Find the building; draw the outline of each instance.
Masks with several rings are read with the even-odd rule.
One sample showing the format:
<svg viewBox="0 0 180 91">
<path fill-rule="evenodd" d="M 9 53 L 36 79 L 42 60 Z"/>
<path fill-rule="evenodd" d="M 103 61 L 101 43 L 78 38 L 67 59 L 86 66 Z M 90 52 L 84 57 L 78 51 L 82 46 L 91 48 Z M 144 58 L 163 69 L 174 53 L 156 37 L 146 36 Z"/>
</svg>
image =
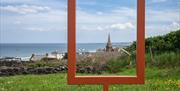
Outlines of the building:
<svg viewBox="0 0 180 91">
<path fill-rule="evenodd" d="M 108 38 L 105 48 L 100 49 L 102 48 L 96 50 L 96 52 L 91 52 L 87 53 L 77 54 L 76 59 L 78 64 L 79 61 L 79 63 L 83 61 L 91 60 L 93 62 L 98 61 L 101 63 L 99 64 L 104 64 L 108 61 L 112 59 L 112 58 L 115 59 L 121 56 L 126 55 L 130 56 L 131 54 L 129 52 L 122 48 L 117 47 L 113 47 L 113 43 L 112 45 L 110 35 L 109 33 Z"/>
<path fill-rule="evenodd" d="M 22 61 L 21 58 L 15 57 L 0 57 L 0 61 Z"/>
<path fill-rule="evenodd" d="M 108 38 L 108 40 L 105 48 L 103 49 L 97 49 L 96 52 L 101 52 L 105 53 L 105 52 L 109 54 L 110 52 L 113 53 L 119 53 L 117 54 L 121 53 L 119 54 L 124 54 L 124 53 L 128 55 L 132 55 L 130 53 L 123 48 L 117 48 L 119 47 L 113 48 L 113 46 L 111 42 L 111 38 L 109 33 Z"/>
<path fill-rule="evenodd" d="M 108 36 L 108 40 L 106 44 L 105 48 L 101 49 L 97 49 L 96 52 L 116 52 L 120 51 L 120 48 L 113 48 L 113 46 L 111 42 L 111 38 L 109 33 Z"/>
<path fill-rule="evenodd" d="M 111 52 L 115 50 L 113 49 L 110 37 L 110 33 L 108 36 L 108 41 L 106 47 L 106 52 Z"/>
<path fill-rule="evenodd" d="M 56 51 L 54 52 L 53 52 L 50 54 L 47 53 L 43 55 L 38 55 L 32 54 L 31 59 L 30 57 L 30 61 L 39 61 L 44 59 L 53 60 L 59 60 L 63 58 L 64 56 L 64 54 L 63 53 L 59 53 Z"/>
</svg>

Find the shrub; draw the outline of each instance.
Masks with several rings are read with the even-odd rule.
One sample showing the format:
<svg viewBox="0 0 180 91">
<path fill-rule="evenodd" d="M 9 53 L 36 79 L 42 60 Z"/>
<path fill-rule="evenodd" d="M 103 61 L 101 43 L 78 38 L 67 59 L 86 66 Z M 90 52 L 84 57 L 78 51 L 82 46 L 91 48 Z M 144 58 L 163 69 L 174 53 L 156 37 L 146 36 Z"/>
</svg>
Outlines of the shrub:
<svg viewBox="0 0 180 91">
<path fill-rule="evenodd" d="M 154 66 L 161 68 L 172 67 L 176 67 L 180 66 L 180 53 L 178 52 L 166 52 L 164 53 L 158 54 L 154 54 L 153 56 L 154 60 L 152 64 L 151 54 L 150 56 L 149 52 L 147 55 L 146 53 L 146 65 L 149 66 L 151 65 Z"/>
<path fill-rule="evenodd" d="M 32 63 L 28 63 L 27 66 L 28 67 L 55 67 L 61 65 L 66 65 L 66 61 L 62 60 L 61 61 L 57 60 L 50 60 L 47 62 L 43 60 L 39 61 L 37 61 Z"/>
<path fill-rule="evenodd" d="M 112 59 L 108 61 L 106 65 L 107 65 L 107 71 L 111 73 L 116 73 L 120 71 L 123 71 L 121 70 L 129 65 L 129 59 L 130 61 L 129 57 L 125 56 L 121 56 L 123 57 L 120 57 L 116 59 Z"/>
<path fill-rule="evenodd" d="M 156 66 L 165 68 L 166 67 L 173 67 L 180 66 L 180 53 L 177 53 L 172 52 L 168 53 L 165 53 L 158 55 L 155 56 L 155 62 Z"/>
</svg>

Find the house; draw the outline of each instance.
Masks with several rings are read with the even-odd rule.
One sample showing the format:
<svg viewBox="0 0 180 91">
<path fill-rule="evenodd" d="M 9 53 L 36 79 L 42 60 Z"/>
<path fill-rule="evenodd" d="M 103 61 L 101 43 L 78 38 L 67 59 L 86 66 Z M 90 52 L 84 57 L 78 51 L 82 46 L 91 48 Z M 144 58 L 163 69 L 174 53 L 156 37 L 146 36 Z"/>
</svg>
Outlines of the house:
<svg viewBox="0 0 180 91">
<path fill-rule="evenodd" d="M 21 58 L 15 57 L 2 57 L 1 56 L 0 61 L 22 61 Z"/>
<path fill-rule="evenodd" d="M 30 57 L 30 61 L 39 61 L 44 59 L 53 60 L 59 60 L 63 58 L 64 56 L 64 54 L 63 53 L 59 53 L 56 51 L 54 52 L 53 52 L 50 54 L 46 53 L 45 55 L 38 55 L 32 54 L 31 59 Z"/>
</svg>

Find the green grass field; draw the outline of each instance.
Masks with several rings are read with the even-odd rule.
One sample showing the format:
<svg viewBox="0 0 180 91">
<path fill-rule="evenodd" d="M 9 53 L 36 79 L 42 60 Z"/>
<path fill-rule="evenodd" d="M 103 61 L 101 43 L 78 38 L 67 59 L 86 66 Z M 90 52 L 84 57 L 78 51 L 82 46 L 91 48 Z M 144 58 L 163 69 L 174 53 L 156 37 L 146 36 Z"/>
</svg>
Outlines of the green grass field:
<svg viewBox="0 0 180 91">
<path fill-rule="evenodd" d="M 57 74 L 39 75 L 22 75 L 7 77 L 0 77 L 0 91 L 103 91 L 103 86 L 99 85 L 67 85 L 67 74 L 65 73 L 61 73 Z M 179 67 L 177 68 L 166 69 L 150 68 L 146 68 L 146 78 L 145 85 L 111 85 L 109 91 L 180 91 L 180 69 Z M 132 68 L 131 70 L 127 70 L 120 73 L 117 74 L 129 74 L 129 76 L 132 72 Z"/>
</svg>

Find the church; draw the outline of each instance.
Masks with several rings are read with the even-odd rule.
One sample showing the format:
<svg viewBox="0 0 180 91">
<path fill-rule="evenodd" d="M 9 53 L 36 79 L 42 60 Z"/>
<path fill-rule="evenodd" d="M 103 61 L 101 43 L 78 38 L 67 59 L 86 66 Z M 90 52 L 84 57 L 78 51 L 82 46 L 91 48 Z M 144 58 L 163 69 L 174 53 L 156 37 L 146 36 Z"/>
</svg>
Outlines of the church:
<svg viewBox="0 0 180 91">
<path fill-rule="evenodd" d="M 108 38 L 107 43 L 104 49 L 97 49 L 96 52 L 120 52 L 121 50 L 121 48 L 113 48 L 113 46 L 111 40 L 110 34 L 108 34 Z"/>
<path fill-rule="evenodd" d="M 108 40 L 105 51 L 108 52 L 113 52 L 114 50 L 112 46 L 112 45 L 110 37 L 110 33 L 108 36 Z"/>
</svg>

